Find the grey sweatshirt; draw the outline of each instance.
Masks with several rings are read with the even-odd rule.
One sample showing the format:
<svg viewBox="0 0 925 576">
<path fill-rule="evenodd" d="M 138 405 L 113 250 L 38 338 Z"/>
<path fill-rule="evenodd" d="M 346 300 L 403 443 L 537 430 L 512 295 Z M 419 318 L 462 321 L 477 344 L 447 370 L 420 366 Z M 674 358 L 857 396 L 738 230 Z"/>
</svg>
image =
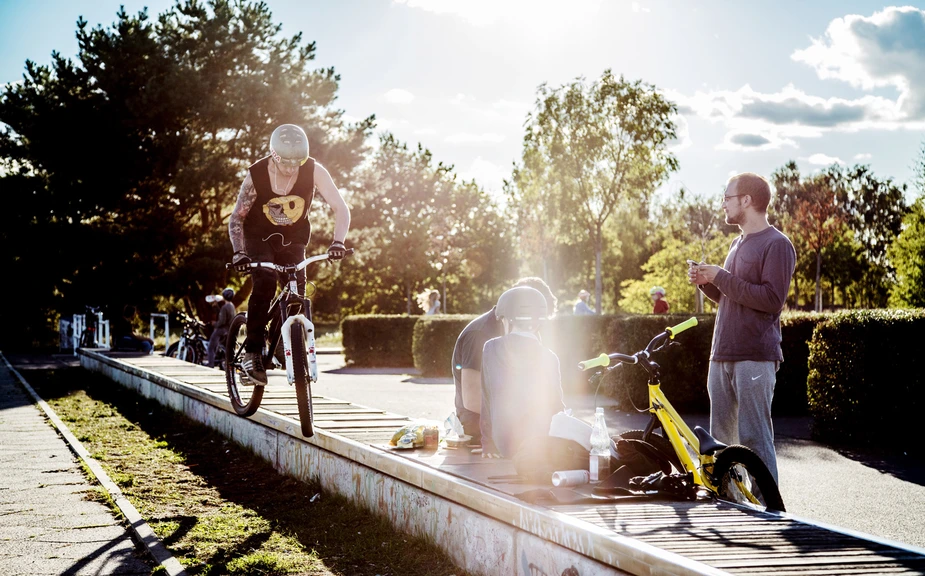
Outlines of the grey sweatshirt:
<svg viewBox="0 0 925 576">
<path fill-rule="evenodd" d="M 773 226 L 760 232 L 741 236 L 734 240 L 721 270 L 712 283 L 700 286 L 704 294 L 718 304 L 711 353 L 711 361 L 782 361 L 780 319 L 796 264 L 795 250 L 789 239 Z"/>
</svg>

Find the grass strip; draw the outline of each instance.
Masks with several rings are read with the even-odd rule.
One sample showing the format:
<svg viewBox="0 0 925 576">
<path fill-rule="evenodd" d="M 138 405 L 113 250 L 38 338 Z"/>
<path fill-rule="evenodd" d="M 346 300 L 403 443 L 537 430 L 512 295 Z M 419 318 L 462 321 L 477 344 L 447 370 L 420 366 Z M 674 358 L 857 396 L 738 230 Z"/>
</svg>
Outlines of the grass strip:
<svg viewBox="0 0 925 576">
<path fill-rule="evenodd" d="M 81 368 L 29 372 L 29 382 L 67 424 L 189 573 L 197 575 L 233 574 L 380 575 L 464 575 L 440 549 L 425 540 L 400 533 L 386 521 L 314 483 L 305 483 L 280 474 L 262 459 L 201 424 Z"/>
</svg>

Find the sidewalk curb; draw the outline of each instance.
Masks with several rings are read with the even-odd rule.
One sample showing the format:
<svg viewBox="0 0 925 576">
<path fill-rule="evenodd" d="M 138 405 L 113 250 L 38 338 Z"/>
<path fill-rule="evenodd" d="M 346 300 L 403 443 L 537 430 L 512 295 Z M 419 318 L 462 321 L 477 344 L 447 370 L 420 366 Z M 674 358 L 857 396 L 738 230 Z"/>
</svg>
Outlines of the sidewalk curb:
<svg viewBox="0 0 925 576">
<path fill-rule="evenodd" d="M 15 368 L 9 362 L 1 351 L 0 358 L 6 366 L 16 377 L 25 390 L 45 414 L 51 423 L 61 435 L 70 448 L 83 462 L 106 490 L 111 498 L 128 522 L 137 542 L 163 567 L 169 576 L 188 576 L 184 568 L 171 554 L 133 506 L 108 476 L 99 463 L 94 459 L 53 410 L 35 391 Z"/>
</svg>

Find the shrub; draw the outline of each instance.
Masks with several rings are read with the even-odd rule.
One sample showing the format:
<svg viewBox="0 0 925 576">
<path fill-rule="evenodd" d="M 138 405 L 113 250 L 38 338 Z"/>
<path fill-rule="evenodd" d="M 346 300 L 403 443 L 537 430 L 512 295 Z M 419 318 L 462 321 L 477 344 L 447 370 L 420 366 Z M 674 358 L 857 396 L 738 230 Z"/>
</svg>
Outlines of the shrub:
<svg viewBox="0 0 925 576">
<path fill-rule="evenodd" d="M 341 322 L 342 340 L 346 363 L 356 366 L 365 367 L 410 367 L 414 365 L 412 346 L 414 325 L 420 317 L 404 315 L 363 315 L 361 316 L 348 316 Z"/>
<path fill-rule="evenodd" d="M 661 368 L 663 390 L 675 408 L 680 411 L 706 412 L 710 408 L 706 385 L 714 319 L 713 315 L 698 316 L 698 325 L 677 336 L 676 341 L 682 345 L 666 348 L 654 358 Z M 678 324 L 690 318 L 691 314 L 673 314 L 669 315 L 637 315 L 618 318 L 609 326 L 606 338 L 608 353 L 618 352 L 632 354 L 644 348 L 652 338 L 668 327 Z M 648 405 L 647 372 L 638 366 L 622 366 L 609 373 L 602 383 L 602 389 L 619 402 L 624 409 L 631 409 L 633 404 L 641 408 Z"/>
<path fill-rule="evenodd" d="M 452 376 L 452 355 L 458 335 L 476 316 L 472 315 L 440 315 L 436 316 L 422 316 L 414 326 L 413 343 L 413 350 L 414 366 L 426 377 L 445 377 Z"/>
<path fill-rule="evenodd" d="M 925 394 L 924 383 L 925 357 L 920 353 L 922 332 L 925 327 L 925 309 L 911 310 L 874 310 L 837 313 L 817 326 L 809 346 L 809 409 L 814 418 L 813 433 L 817 438 L 838 443 L 855 444 L 880 444 L 881 448 L 922 451 L 913 427 L 919 423 L 913 415 L 925 408 Z"/>
<path fill-rule="evenodd" d="M 782 341 L 781 345 L 784 359 L 780 366 L 777 376 L 772 409 L 775 415 L 808 415 L 807 383 L 808 375 L 809 344 L 816 325 L 830 317 L 831 314 L 796 312 L 783 314 L 781 319 Z"/>
</svg>

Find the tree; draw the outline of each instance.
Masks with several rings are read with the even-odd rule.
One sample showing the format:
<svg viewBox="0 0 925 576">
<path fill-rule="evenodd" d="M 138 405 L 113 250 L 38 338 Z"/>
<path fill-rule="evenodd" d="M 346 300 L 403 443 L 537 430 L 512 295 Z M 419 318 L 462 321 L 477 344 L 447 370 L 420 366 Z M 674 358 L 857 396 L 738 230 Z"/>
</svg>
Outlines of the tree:
<svg viewBox="0 0 925 576">
<path fill-rule="evenodd" d="M 888 255 L 896 270 L 896 282 L 891 285 L 889 302 L 892 307 L 925 307 L 925 199 L 921 196 L 913 205 L 903 222 L 903 229 L 888 250 Z"/>
<path fill-rule="evenodd" d="M 815 289 L 814 308 L 817 312 L 822 310 L 822 288 L 821 283 L 823 250 L 832 243 L 835 238 L 843 232 L 845 217 L 836 202 L 836 191 L 840 183 L 837 169 L 821 173 L 805 179 L 801 178 L 795 162 L 791 161 L 783 168 L 772 173 L 772 181 L 777 193 L 777 211 L 787 222 L 786 229 L 802 241 L 814 258 L 815 266 Z"/>
<path fill-rule="evenodd" d="M 353 216 L 351 236 L 356 239 L 357 255 L 344 284 L 356 297 L 350 309 L 385 313 L 416 312 L 412 296 L 422 288 L 445 281 L 455 295 L 451 300 L 455 312 L 470 312 L 484 305 L 493 289 L 509 277 L 511 270 L 510 251 L 505 249 L 510 242 L 508 227 L 488 195 L 474 182 L 458 182 L 451 166 L 434 161 L 431 152 L 421 146 L 410 148 L 390 134 L 382 134 L 377 150 L 360 172 L 356 186 L 349 193 Z"/>
<path fill-rule="evenodd" d="M 542 203 L 543 207 L 554 206 L 558 233 L 570 236 L 587 235 L 595 257 L 595 290 L 597 311 L 601 312 L 602 282 L 602 263 L 606 222 L 620 210 L 639 213 L 629 207 L 647 206 L 650 193 L 679 165 L 667 146 L 675 135 L 675 126 L 671 119 L 677 108 L 651 85 L 614 78 L 610 70 L 606 70 L 598 81 L 588 84 L 581 78 L 555 89 L 543 85 L 539 87 L 535 110 L 528 115 L 524 143 L 523 162 L 541 179 L 538 191 L 553 195 L 552 201 Z"/>
<path fill-rule="evenodd" d="M 306 126 L 314 155 L 343 183 L 365 154 L 365 140 L 374 125 L 372 117 L 352 125 L 344 121 L 342 112 L 332 108 L 339 78 L 332 69 L 311 70 L 316 46 L 296 36 L 285 39 L 264 3 L 215 0 L 207 4 L 188 0 L 179 2 L 152 22 L 145 11 L 133 17 L 121 10 L 111 28 L 90 28 L 82 18 L 77 24 L 78 54 L 75 62 L 54 53 L 51 67 L 27 62 L 23 82 L 6 86 L 0 99 L 0 151 L 4 160 L 0 180 L 11 193 L 11 212 L 18 221 L 0 233 L 7 249 L 1 262 L 13 276 L 33 278 L 26 291 L 14 286 L 14 295 L 32 305 L 3 313 L 5 318 L 35 309 L 47 318 L 86 303 L 136 303 L 143 312 L 161 297 L 188 297 L 204 306 L 204 297 L 230 280 L 223 266 L 232 252 L 224 229 L 246 166 L 264 154 L 271 129 L 283 121 Z M 38 251 L 22 238 L 59 238 L 50 251 Z M 33 272 L 50 262 L 56 263 L 54 269 L 36 276 Z M 36 322 L 21 318 L 15 323 L 29 325 Z"/>
</svg>

